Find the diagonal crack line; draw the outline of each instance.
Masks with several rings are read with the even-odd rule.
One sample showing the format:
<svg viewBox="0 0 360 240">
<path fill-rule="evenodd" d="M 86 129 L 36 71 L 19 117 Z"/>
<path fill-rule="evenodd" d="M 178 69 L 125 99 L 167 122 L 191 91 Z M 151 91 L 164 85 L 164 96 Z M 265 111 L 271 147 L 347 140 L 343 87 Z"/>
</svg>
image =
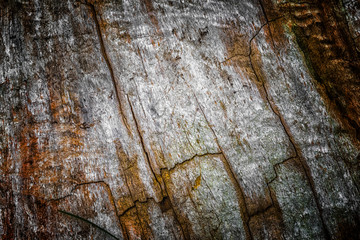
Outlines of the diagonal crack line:
<svg viewBox="0 0 360 240">
<path fill-rule="evenodd" d="M 170 172 L 174 170 L 178 167 L 192 161 L 196 158 L 198 157 L 198 158 L 206 156 L 220 156 L 223 154 L 220 152 L 214 152 L 216 153 L 212 153 L 196 154 L 194 155 L 190 158 L 183 161 L 179 163 L 177 163 L 173 166 L 170 168 L 162 168 L 160 169 L 161 173 L 163 171 L 168 171 Z"/>
<path fill-rule="evenodd" d="M 278 20 L 283 18 L 285 16 L 279 16 L 279 17 L 269 20 L 268 20 L 266 16 L 266 23 L 264 23 L 254 35 L 250 38 L 249 43 L 249 54 L 246 56 L 251 57 L 252 52 L 252 48 L 251 45 L 253 40 L 257 37 L 264 27 L 269 25 L 269 23 L 274 22 Z"/>
<path fill-rule="evenodd" d="M 138 133 L 140 139 L 140 143 L 142 148 L 145 155 L 145 158 L 150 169 L 153 175 L 155 180 L 159 186 L 160 189 L 162 190 L 161 184 L 160 183 L 156 176 L 151 163 L 150 160 L 149 155 L 145 147 L 145 146 L 142 134 L 139 128 L 138 122 L 134 112 L 133 107 L 128 95 L 126 95 L 128 103 L 130 107 L 131 113 L 135 123 L 136 129 Z M 142 202 L 139 200 L 133 200 L 134 205 L 127 210 L 129 210 L 135 207 L 136 207 L 136 202 Z M 137 209 L 136 209 L 138 220 L 140 221 L 139 213 L 138 213 Z M 140 225 L 143 233 L 144 235 L 144 231 L 141 224 Z M 163 199 L 163 194 L 161 194 L 162 196 Z M 149 199 L 148 197 L 146 201 Z"/>
<path fill-rule="evenodd" d="M 158 184 L 162 194 L 162 198 L 161 202 L 164 198 L 164 194 L 165 192 L 166 196 L 170 196 L 167 190 L 166 183 L 167 182 L 163 181 L 164 185 L 164 189 L 162 186 L 152 166 L 149 155 L 146 149 L 144 141 L 143 136 L 140 130 L 137 119 L 134 112 L 133 107 L 131 103 L 130 99 L 128 95 L 126 95 L 130 108 L 136 127 L 140 140 L 145 156 L 146 160 L 153 175 L 157 184 Z M 171 201 L 170 202 L 170 206 L 174 214 L 174 218 L 177 223 L 179 224 L 181 231 L 184 237 L 186 236 L 182 225 L 181 224 L 178 216 Z M 162 175 L 160 175 L 160 179 L 162 179 Z"/>
<path fill-rule="evenodd" d="M 100 24 L 98 20 L 98 15 L 97 13 L 94 5 L 86 0 L 83 1 L 81 0 L 80 3 L 85 5 L 88 6 L 91 12 L 92 13 L 96 31 L 100 45 L 100 50 L 108 68 L 113 85 L 119 108 L 119 110 L 121 117 L 122 121 L 124 124 L 130 136 L 131 134 L 132 136 L 131 132 L 129 124 L 128 124 L 126 116 L 122 106 L 120 94 L 120 90 L 116 82 L 114 71 L 107 53 L 106 49 L 102 35 L 101 28 Z M 129 239 L 128 233 L 118 217 L 119 221 L 120 221 L 124 236 L 125 239 Z M 112 200 L 116 209 L 116 206 L 113 196 L 111 196 L 113 200 Z M 111 193 L 111 190 L 107 183 L 103 182 L 104 183 L 109 187 Z M 118 211 L 116 210 L 116 214 L 118 215 Z M 131 194 L 130 188 L 129 190 L 130 194 Z"/>
<path fill-rule="evenodd" d="M 140 203 L 147 203 L 151 200 L 154 200 L 152 201 L 159 203 L 153 198 L 145 198 L 147 199 L 142 201 L 140 200 L 136 200 L 132 203 L 134 204 L 123 211 L 123 212 L 119 214 L 119 218 L 120 217 L 124 216 L 128 212 L 133 209 L 136 208 L 136 204 L 138 203 L 142 204 Z M 160 203 L 162 201 L 161 199 Z"/>
<path fill-rule="evenodd" d="M 232 59 L 236 57 L 249 57 L 251 54 L 252 53 L 251 48 L 251 44 L 253 40 L 257 37 L 264 27 L 268 25 L 270 23 L 278 20 L 283 18 L 285 16 L 279 16 L 279 17 L 269 20 L 266 21 L 266 23 L 262 24 L 260 27 L 250 39 L 249 42 L 249 50 L 248 54 L 236 54 L 228 58 L 221 62 L 219 63 L 224 63 L 231 60 Z"/>
<path fill-rule="evenodd" d="M 293 157 L 288 158 L 281 162 L 274 164 L 273 167 L 275 173 L 275 177 L 271 179 L 271 180 L 267 182 L 267 185 L 269 185 L 273 182 L 278 178 L 278 174 L 276 168 L 281 165 L 286 163 L 287 162 L 291 160 L 296 160 L 297 158 L 297 156 Z"/>
<path fill-rule="evenodd" d="M 255 216 L 266 213 L 269 210 L 274 207 L 276 207 L 274 199 L 272 195 L 271 186 L 272 182 L 279 178 L 276 168 L 279 166 L 291 160 L 296 160 L 297 158 L 297 156 L 294 157 L 291 157 L 284 160 L 280 162 L 273 165 L 272 166 L 275 173 L 275 177 L 269 181 L 266 181 L 266 184 L 269 191 L 271 202 L 271 204 L 270 205 L 263 209 L 257 210 L 256 212 L 249 216 L 249 223 L 252 217 L 253 218 Z"/>
<path fill-rule="evenodd" d="M 248 221 L 250 222 L 251 219 L 256 216 L 259 215 L 266 213 L 269 210 L 274 207 L 276 207 L 272 194 L 271 187 L 271 183 L 277 179 L 279 177 L 276 169 L 277 167 L 291 160 L 295 160 L 297 159 L 296 155 L 295 157 L 291 157 L 286 159 L 281 162 L 274 164 L 273 167 L 275 173 L 275 177 L 270 180 L 271 181 L 266 182 L 267 187 L 269 191 L 271 202 L 271 204 L 265 208 L 257 210 L 257 211 L 250 215 Z"/>
<path fill-rule="evenodd" d="M 244 228 L 246 234 L 248 239 L 253 239 L 253 237 L 249 224 L 248 219 L 249 221 L 249 213 L 248 208 L 246 203 L 244 190 L 243 190 L 239 180 L 232 167 L 229 161 L 224 153 L 224 151 L 220 144 L 217 136 L 215 131 L 209 121 L 205 114 L 205 113 L 197 97 L 191 87 L 186 83 L 188 86 L 193 95 L 200 110 L 206 122 L 213 134 L 217 145 L 221 152 L 222 157 L 223 157 L 222 161 L 225 169 L 232 183 L 237 195 L 240 212 L 241 217 L 244 223 L 245 223 Z"/>
<path fill-rule="evenodd" d="M 274 114 L 278 117 L 287 137 L 288 136 L 289 140 L 295 151 L 297 157 L 305 173 L 305 175 L 308 180 L 310 184 L 311 190 L 313 194 L 316 205 L 319 211 L 320 218 L 322 223 L 325 234 L 326 239 L 330 239 L 330 234 L 325 223 L 323 215 L 323 210 L 320 203 L 318 198 L 318 194 L 316 190 L 314 181 L 311 175 L 311 171 L 305 159 L 296 143 L 294 138 L 284 118 L 281 114 L 276 105 L 270 100 L 270 96 L 268 92 L 267 88 L 265 84 L 265 81 L 261 80 L 256 71 L 253 64 L 251 54 L 249 55 L 250 63 L 251 67 L 255 75 L 257 80 L 261 85 L 264 91 L 266 99 L 270 107 Z M 262 0 L 259 0 L 260 5 L 266 20 L 266 24 L 270 23 L 267 16 Z M 275 49 L 275 45 L 270 27 L 269 26 L 269 31 L 273 46 Z M 250 45 L 250 51 L 251 49 L 251 43 Z M 280 64 L 278 56 L 277 58 Z M 284 79 L 285 75 L 283 71 Z"/>
<path fill-rule="evenodd" d="M 84 4 L 90 8 L 96 27 L 96 33 L 97 33 L 100 44 L 100 49 L 103 57 L 109 70 L 111 79 L 114 87 L 117 100 L 119 105 L 119 109 L 122 120 L 126 127 L 130 135 L 131 135 L 131 131 L 128 123 L 126 117 L 125 113 L 122 107 L 121 100 L 120 91 L 121 91 L 116 82 L 116 80 L 113 68 L 107 53 L 106 49 L 102 35 L 101 28 L 100 24 L 98 20 L 98 15 L 97 13 L 94 5 L 85 0 L 85 2 L 80 3 Z"/>
<path fill-rule="evenodd" d="M 271 183 L 277 179 L 278 179 L 278 174 L 276 168 L 277 167 L 291 160 L 296 160 L 297 158 L 297 156 L 294 157 L 291 157 L 284 160 L 280 162 L 273 165 L 272 166 L 274 170 L 275 174 L 275 177 L 269 181 L 266 181 L 266 184 L 269 191 L 271 202 L 272 203 L 265 208 L 263 208 L 258 210 L 249 216 L 248 222 L 250 223 L 251 219 L 254 217 L 265 213 L 272 208 L 276 208 L 276 206 L 271 189 Z"/>
<path fill-rule="evenodd" d="M 99 39 L 101 52 L 103 56 L 108 67 L 115 91 L 119 106 L 120 113 L 122 118 L 122 120 L 126 127 L 129 135 L 132 135 L 130 127 L 127 121 L 127 119 L 122 107 L 120 95 L 120 90 L 117 85 L 113 69 L 105 47 L 101 31 L 101 28 L 97 16 L 96 10 L 94 5 L 90 3 L 86 0 L 81 0 L 80 3 L 85 5 L 89 7 L 93 16 L 96 27 L 96 31 Z M 154 176 L 156 181 L 159 185 L 162 191 L 162 187 L 156 176 L 149 159 L 148 153 L 146 150 L 141 133 L 138 127 L 138 123 L 135 117 L 133 109 L 130 101 L 127 95 L 127 99 L 130 105 L 131 110 L 137 129 L 141 142 L 142 146 L 148 162 L 150 168 Z M 173 210 L 175 216 L 175 220 L 179 225 L 181 229 L 183 235 L 185 238 L 185 233 L 182 225 L 181 225 L 176 212 L 170 200 L 171 209 Z M 166 185 L 164 182 L 165 187 L 164 191 L 168 197 L 169 195 L 167 191 Z M 140 221 L 139 214 L 137 213 L 138 220 Z M 124 236 L 128 239 L 128 235 Z M 129 188 L 130 196 L 131 192 Z"/>
<path fill-rule="evenodd" d="M 145 155 L 146 160 L 153 175 L 155 179 L 155 180 L 159 186 L 160 189 L 162 189 L 159 181 L 151 163 L 149 154 L 145 146 L 144 139 L 143 140 L 143 135 L 139 127 L 139 125 L 136 117 L 134 112 L 132 104 L 128 95 L 126 95 L 130 108 L 135 124 L 140 140 L 141 145 L 144 153 Z"/>
</svg>

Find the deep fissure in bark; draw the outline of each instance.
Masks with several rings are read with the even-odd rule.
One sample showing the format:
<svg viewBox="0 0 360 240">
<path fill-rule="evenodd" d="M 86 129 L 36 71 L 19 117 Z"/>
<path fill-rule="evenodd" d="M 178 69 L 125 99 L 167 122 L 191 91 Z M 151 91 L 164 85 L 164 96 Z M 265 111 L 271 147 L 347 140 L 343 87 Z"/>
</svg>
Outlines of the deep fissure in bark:
<svg viewBox="0 0 360 240">
<path fill-rule="evenodd" d="M 222 157 L 223 155 L 222 161 L 224 165 L 226 171 L 232 182 L 234 187 L 237 194 L 240 211 L 241 216 L 244 223 L 245 223 L 244 227 L 246 235 L 248 239 L 253 239 L 253 236 L 250 229 L 249 224 L 249 220 L 250 218 L 248 210 L 246 203 L 244 191 L 241 186 L 238 179 L 231 166 L 231 165 L 226 157 L 222 148 L 219 142 L 216 134 L 210 123 L 207 118 L 203 110 L 201 105 L 192 89 L 188 86 L 191 90 L 199 108 L 203 115 L 207 124 L 212 132 L 218 147 L 221 151 Z"/>
<path fill-rule="evenodd" d="M 122 104 L 121 98 L 120 94 L 121 90 L 118 86 L 113 69 L 112 65 L 107 53 L 103 38 L 100 24 L 98 20 L 98 15 L 96 11 L 95 6 L 87 1 L 84 4 L 88 6 L 90 9 L 95 23 L 96 29 L 96 33 L 97 33 L 100 45 L 100 50 L 108 68 L 115 92 L 116 97 L 117 99 L 120 112 L 122 120 L 126 127 L 130 135 L 131 135 L 131 130 L 129 125 L 127 121 L 126 115 L 123 109 Z"/>
<path fill-rule="evenodd" d="M 254 73 L 257 80 L 260 84 L 265 94 L 266 101 L 267 101 L 272 111 L 278 118 L 280 123 L 292 146 L 295 151 L 296 155 L 296 159 L 299 159 L 301 165 L 310 184 L 313 195 L 318 209 L 320 214 L 320 218 L 322 223 L 325 235 L 327 239 L 330 239 L 330 235 L 326 225 L 323 217 L 322 208 L 319 202 L 318 195 L 317 190 L 316 192 L 314 181 L 312 177 L 310 168 L 307 164 L 305 159 L 302 154 L 301 151 L 297 145 L 288 125 L 275 104 L 270 98 L 265 82 L 262 77 L 260 78 L 254 67 L 252 57 L 252 40 L 256 38 L 256 34 L 249 43 L 249 57 L 250 65 Z M 262 0 L 259 0 L 260 5 L 266 21 L 265 25 L 267 26 L 269 31 L 272 42 L 274 44 L 273 38 L 269 24 L 270 24 L 264 8 Z M 275 44 L 273 47 L 275 48 Z"/>
</svg>

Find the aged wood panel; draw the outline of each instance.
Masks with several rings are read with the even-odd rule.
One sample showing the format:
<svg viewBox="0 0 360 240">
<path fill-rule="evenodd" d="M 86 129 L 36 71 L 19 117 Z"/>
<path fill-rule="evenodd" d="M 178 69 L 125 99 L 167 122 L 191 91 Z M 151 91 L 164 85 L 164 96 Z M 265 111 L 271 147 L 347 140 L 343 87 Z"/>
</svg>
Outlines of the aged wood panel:
<svg viewBox="0 0 360 240">
<path fill-rule="evenodd" d="M 184 1 L 151 0 L 2 0 L 0 8 L 0 239 L 360 239 L 360 233 L 360 129 L 359 0 L 340 1 L 251 0 L 247 1 L 194 0 Z"/>
</svg>

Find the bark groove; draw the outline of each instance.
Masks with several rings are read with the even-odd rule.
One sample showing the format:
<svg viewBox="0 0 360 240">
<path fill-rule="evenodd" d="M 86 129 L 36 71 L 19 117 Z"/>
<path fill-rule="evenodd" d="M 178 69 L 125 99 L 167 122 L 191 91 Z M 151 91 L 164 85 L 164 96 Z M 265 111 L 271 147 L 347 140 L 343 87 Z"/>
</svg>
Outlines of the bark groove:
<svg viewBox="0 0 360 240">
<path fill-rule="evenodd" d="M 312 2 L 259 0 L 246 1 L 86 0 L 71 0 L 65 1 L 3 0 L 0 6 L 0 239 L 250 239 L 360 239 L 360 154 L 359 133 L 360 119 L 359 44 L 360 26 L 359 1 L 317 0 Z"/>
</svg>

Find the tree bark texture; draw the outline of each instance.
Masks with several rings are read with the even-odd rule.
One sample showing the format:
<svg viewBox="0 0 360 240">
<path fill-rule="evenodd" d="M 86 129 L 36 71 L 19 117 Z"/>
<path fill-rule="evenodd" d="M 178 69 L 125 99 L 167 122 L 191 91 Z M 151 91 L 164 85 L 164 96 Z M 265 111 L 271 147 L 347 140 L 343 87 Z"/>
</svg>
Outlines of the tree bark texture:
<svg viewBox="0 0 360 240">
<path fill-rule="evenodd" d="M 360 36 L 360 0 L 354 0 L 226 0 L 0 0 L 0 239 L 360 239 Z"/>
</svg>

